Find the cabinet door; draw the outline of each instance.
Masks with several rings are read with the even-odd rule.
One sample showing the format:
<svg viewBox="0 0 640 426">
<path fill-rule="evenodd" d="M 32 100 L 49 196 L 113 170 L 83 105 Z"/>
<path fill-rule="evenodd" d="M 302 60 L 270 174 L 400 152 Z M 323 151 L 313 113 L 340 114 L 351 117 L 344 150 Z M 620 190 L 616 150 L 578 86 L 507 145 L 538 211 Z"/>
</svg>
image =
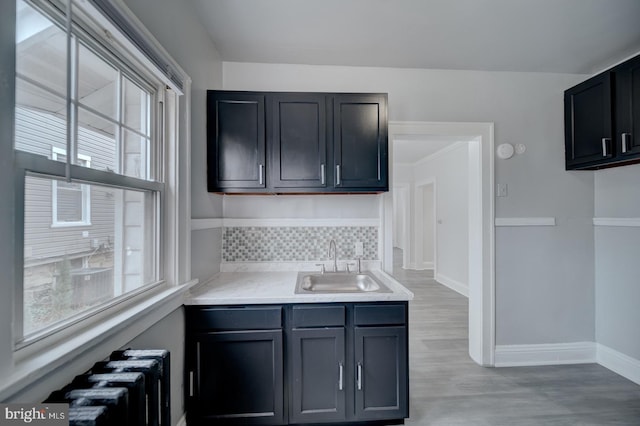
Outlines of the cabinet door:
<svg viewBox="0 0 640 426">
<path fill-rule="evenodd" d="M 615 72 L 616 85 L 616 145 L 618 149 L 619 160 L 631 159 L 640 157 L 640 58 L 636 58 L 623 64 L 617 68 Z"/>
<path fill-rule="evenodd" d="M 407 338 L 406 327 L 355 327 L 355 379 L 356 385 L 355 410 L 356 420 L 371 420 L 398 419 L 408 417 L 408 370 Z"/>
<path fill-rule="evenodd" d="M 205 423 L 215 420 L 223 424 L 284 424 L 284 408 L 282 330 L 198 333 L 194 336 L 196 369 L 194 388 L 193 415 L 189 417 Z"/>
<path fill-rule="evenodd" d="M 291 385 L 290 422 L 295 423 L 308 423 L 345 420 L 345 330 L 343 326 L 334 328 L 302 329 L 292 329 L 291 334 Z"/>
<path fill-rule="evenodd" d="M 264 95 L 258 94 L 209 91 L 207 95 L 208 183 L 208 191 L 217 191 L 221 189 L 258 189 L 266 187 L 265 163 L 265 116 Z"/>
<path fill-rule="evenodd" d="M 268 96 L 268 106 L 267 110 L 269 127 L 271 156 L 271 162 L 269 167 L 270 179 L 270 186 L 274 188 L 323 188 L 327 186 L 326 98 L 324 94 L 304 93 L 276 94 Z"/>
<path fill-rule="evenodd" d="M 334 97 L 333 104 L 334 181 L 335 187 L 346 190 L 353 189 L 377 191 L 388 191 L 388 171 L 387 96 L 383 94 L 339 94 Z"/>
<path fill-rule="evenodd" d="M 606 73 L 588 80 L 566 91 L 564 96 L 565 118 L 565 146 L 566 170 L 590 167 L 609 161 L 615 155 L 612 137 L 612 112 L 611 79 L 610 73 Z"/>
</svg>

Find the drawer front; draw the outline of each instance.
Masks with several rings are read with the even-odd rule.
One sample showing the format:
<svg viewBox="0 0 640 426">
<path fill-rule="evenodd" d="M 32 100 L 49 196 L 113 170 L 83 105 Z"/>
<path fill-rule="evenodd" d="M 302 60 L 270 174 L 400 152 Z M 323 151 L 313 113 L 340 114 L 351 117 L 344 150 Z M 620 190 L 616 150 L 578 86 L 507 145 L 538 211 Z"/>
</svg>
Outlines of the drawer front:
<svg viewBox="0 0 640 426">
<path fill-rule="evenodd" d="M 293 306 L 292 311 L 292 327 L 319 327 L 344 326 L 346 321 L 345 306 L 338 305 L 336 306 L 305 306 Z"/>
<path fill-rule="evenodd" d="M 406 306 L 403 304 L 390 304 L 388 305 L 354 305 L 354 324 L 357 325 L 406 325 Z"/>
<path fill-rule="evenodd" d="M 187 321 L 192 329 L 205 330 L 249 330 L 272 329 L 278 329 L 282 328 L 282 307 L 267 306 L 269 307 L 230 307 L 202 308 L 194 309 L 189 312 Z"/>
</svg>

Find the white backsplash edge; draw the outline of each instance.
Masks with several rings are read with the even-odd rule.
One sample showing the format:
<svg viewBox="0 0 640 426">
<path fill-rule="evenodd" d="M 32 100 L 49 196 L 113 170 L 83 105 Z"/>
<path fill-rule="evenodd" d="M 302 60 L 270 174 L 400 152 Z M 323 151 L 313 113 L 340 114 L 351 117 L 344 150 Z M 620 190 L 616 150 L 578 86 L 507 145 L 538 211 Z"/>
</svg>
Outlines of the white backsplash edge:
<svg viewBox="0 0 640 426">
<path fill-rule="evenodd" d="M 220 272 L 254 272 L 269 271 L 273 272 L 284 271 L 320 271 L 320 267 L 316 264 L 324 264 L 327 271 L 331 270 L 332 265 L 331 261 L 314 261 L 310 262 L 222 262 L 220 265 Z M 381 269 L 381 261 L 377 260 L 361 260 L 361 270 L 377 270 Z M 338 269 L 343 271 L 347 262 L 355 265 L 355 260 L 346 261 L 344 260 L 338 260 Z M 354 266 L 351 270 L 356 270 Z"/>
</svg>

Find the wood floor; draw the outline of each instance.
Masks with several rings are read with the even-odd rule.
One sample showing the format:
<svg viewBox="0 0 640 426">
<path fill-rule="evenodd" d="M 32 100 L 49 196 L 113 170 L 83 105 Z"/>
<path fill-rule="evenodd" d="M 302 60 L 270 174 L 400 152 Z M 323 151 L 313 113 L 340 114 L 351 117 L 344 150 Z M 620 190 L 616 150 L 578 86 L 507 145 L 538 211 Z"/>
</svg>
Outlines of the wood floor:
<svg viewBox="0 0 640 426">
<path fill-rule="evenodd" d="M 468 299 L 434 281 L 432 272 L 404 270 L 397 264 L 393 275 L 416 295 L 410 306 L 410 418 L 405 423 L 409 425 L 465 426 L 507 426 L 640 425 L 640 386 L 596 364 L 539 367 L 483 368 L 474 363 L 468 355 Z"/>
</svg>

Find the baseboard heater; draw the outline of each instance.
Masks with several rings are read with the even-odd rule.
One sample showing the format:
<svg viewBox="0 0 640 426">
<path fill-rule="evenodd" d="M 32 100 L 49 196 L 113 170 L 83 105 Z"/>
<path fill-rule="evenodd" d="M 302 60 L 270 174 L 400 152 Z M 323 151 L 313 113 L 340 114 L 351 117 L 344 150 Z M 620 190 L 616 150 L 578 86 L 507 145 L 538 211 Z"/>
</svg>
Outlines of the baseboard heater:
<svg viewBox="0 0 640 426">
<path fill-rule="evenodd" d="M 104 425 L 131 426 L 171 426 L 170 403 L 170 352 L 162 349 L 135 350 L 127 349 L 112 352 L 108 360 L 98 362 L 87 372 L 74 378 L 72 382 L 64 387 L 51 393 L 44 403 L 69 403 L 69 426 L 100 426 Z"/>
</svg>

